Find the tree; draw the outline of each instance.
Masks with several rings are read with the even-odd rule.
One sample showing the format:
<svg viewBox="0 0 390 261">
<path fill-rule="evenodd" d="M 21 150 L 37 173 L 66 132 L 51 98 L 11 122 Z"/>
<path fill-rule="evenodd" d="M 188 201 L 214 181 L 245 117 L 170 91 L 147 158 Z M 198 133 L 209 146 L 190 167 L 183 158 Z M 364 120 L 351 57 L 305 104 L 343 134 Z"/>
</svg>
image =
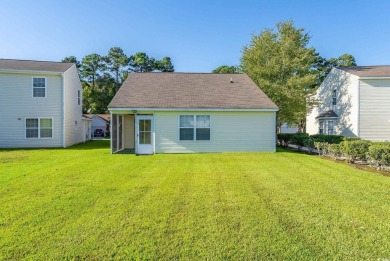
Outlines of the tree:
<svg viewBox="0 0 390 261">
<path fill-rule="evenodd" d="M 94 53 L 89 55 L 88 55 L 83 58 L 81 64 L 81 75 L 85 78 L 90 82 L 92 83 L 92 88 L 95 88 L 95 81 L 98 76 L 106 69 L 103 59 L 99 54 Z"/>
<path fill-rule="evenodd" d="M 107 113 L 107 106 L 114 96 L 116 92 L 116 82 L 114 78 L 108 73 L 104 73 L 103 75 L 96 78 L 95 88 L 88 84 L 84 84 L 83 89 L 83 95 L 84 99 L 83 106 L 83 111 L 88 113 L 99 114 Z"/>
<path fill-rule="evenodd" d="M 69 57 L 65 57 L 62 61 L 63 62 L 69 63 L 73 63 L 76 64 L 76 68 L 79 70 L 81 66 L 80 60 L 79 62 L 75 56 L 67 56 Z"/>
<path fill-rule="evenodd" d="M 306 115 L 306 102 L 308 95 L 313 91 L 312 87 L 316 80 L 316 76 L 313 72 L 313 68 L 317 60 L 315 49 L 308 47 L 310 36 L 301 28 L 297 29 L 291 20 L 286 22 L 280 22 L 276 24 L 276 32 L 271 29 L 265 29 L 259 35 L 254 34 L 249 45 L 243 48 L 243 54 L 241 60 L 241 66 L 251 79 L 277 104 L 279 108 L 277 124 L 279 130 L 282 123 L 295 124 L 302 122 Z"/>
<path fill-rule="evenodd" d="M 237 73 L 239 72 L 237 67 L 235 66 L 231 66 L 223 65 L 221 66 L 220 66 L 213 70 L 212 73 Z"/>
<path fill-rule="evenodd" d="M 355 58 L 350 54 L 347 53 L 342 55 L 337 58 L 332 58 L 328 59 L 328 60 L 322 57 L 317 54 L 317 59 L 316 66 L 315 66 L 318 73 L 317 81 L 314 87 L 318 87 L 323 81 L 329 73 L 333 67 L 340 67 L 357 66 Z"/>
<path fill-rule="evenodd" d="M 127 67 L 129 63 L 129 59 L 124 53 L 122 49 L 118 47 L 114 47 L 109 50 L 108 55 L 104 57 L 104 61 L 106 62 L 107 68 L 110 72 L 112 72 L 115 78 L 116 86 L 116 90 L 118 90 L 122 80 L 124 72 L 126 72 L 126 67 Z"/>
<path fill-rule="evenodd" d="M 151 72 L 156 69 L 156 60 L 153 58 L 149 57 L 146 53 L 142 52 L 139 52 L 130 57 L 130 66 L 131 71 L 138 72 Z"/>
<path fill-rule="evenodd" d="M 169 57 L 165 57 L 161 59 L 163 60 L 158 61 L 157 64 L 156 69 L 162 72 L 174 72 L 174 67 L 171 61 L 171 58 Z"/>
</svg>

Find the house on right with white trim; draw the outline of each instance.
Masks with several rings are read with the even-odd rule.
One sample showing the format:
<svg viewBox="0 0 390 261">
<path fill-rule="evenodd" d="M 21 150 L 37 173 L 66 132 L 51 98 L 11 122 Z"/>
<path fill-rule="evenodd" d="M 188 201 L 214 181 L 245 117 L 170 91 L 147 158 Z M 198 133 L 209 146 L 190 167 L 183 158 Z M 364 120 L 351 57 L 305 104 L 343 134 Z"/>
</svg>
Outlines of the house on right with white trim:
<svg viewBox="0 0 390 261">
<path fill-rule="evenodd" d="M 343 67 L 333 68 L 318 89 L 314 97 L 318 104 L 308 113 L 306 123 L 306 131 L 310 134 L 325 134 L 330 135 L 334 134 L 360 138 L 373 141 L 390 141 L 390 66 L 356 66 L 354 67 Z"/>
</svg>

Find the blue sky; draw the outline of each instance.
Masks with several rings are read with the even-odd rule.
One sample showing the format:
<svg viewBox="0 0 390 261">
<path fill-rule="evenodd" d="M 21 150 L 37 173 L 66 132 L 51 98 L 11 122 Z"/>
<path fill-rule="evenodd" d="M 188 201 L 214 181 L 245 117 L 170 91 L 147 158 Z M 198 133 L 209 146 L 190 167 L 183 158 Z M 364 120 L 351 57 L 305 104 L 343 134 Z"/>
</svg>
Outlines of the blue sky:
<svg viewBox="0 0 390 261">
<path fill-rule="evenodd" d="M 242 1 L 198 0 L 166 1 L 162 0 L 136 1 L 115 0 L 107 1 L 68 0 L 64 1 L 40 1 L 0 0 L 0 58 L 47 60 L 59 61 L 66 56 L 74 55 L 79 59 L 86 55 L 95 52 L 105 56 L 110 47 L 119 46 L 128 54 L 142 51 L 158 59 L 167 56 L 172 58 L 176 71 L 185 72 L 209 72 L 221 64 L 234 65 L 239 64 L 242 48 L 249 43 L 253 33 L 259 33 L 265 28 L 271 28 L 279 21 L 292 19 L 297 27 L 305 28 L 312 37 L 310 45 L 315 47 L 320 54 L 326 58 L 335 57 L 345 53 L 350 53 L 356 57 L 358 65 L 371 65 L 390 64 L 390 1 L 331 0 L 323 1 L 306 0 L 262 1 L 240 0 Z"/>
</svg>

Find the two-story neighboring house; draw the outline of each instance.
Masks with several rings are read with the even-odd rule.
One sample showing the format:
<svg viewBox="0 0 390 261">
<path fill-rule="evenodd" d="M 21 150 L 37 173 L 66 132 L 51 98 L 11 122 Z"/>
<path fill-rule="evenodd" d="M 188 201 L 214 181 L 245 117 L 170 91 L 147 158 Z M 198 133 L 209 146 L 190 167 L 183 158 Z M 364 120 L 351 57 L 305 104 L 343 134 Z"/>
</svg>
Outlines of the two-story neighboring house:
<svg viewBox="0 0 390 261">
<path fill-rule="evenodd" d="M 307 116 L 306 130 L 310 134 L 336 134 L 355 137 L 375 141 L 386 141 L 390 140 L 390 66 L 358 66 L 354 67 L 347 67 L 333 68 L 317 91 L 315 97 L 319 104 L 312 109 Z"/>
<path fill-rule="evenodd" d="M 33 61 L 22 60 L 0 59 L 0 110 L 1 114 L 0 127 L 0 147 L 4 148 L 9 147 L 67 147 L 85 141 L 85 135 L 84 124 L 82 124 L 82 89 L 76 66 L 72 63 Z"/>
</svg>

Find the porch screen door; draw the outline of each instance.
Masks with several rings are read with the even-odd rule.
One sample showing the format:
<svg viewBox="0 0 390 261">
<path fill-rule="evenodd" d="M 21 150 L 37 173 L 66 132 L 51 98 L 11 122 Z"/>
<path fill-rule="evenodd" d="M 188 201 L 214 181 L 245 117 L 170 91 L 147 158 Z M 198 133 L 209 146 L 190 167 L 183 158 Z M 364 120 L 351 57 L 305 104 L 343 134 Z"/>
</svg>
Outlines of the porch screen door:
<svg viewBox="0 0 390 261">
<path fill-rule="evenodd" d="M 153 154 L 154 150 L 153 123 L 153 117 L 151 116 L 138 116 L 137 119 L 137 149 L 136 153 L 139 154 Z"/>
</svg>

